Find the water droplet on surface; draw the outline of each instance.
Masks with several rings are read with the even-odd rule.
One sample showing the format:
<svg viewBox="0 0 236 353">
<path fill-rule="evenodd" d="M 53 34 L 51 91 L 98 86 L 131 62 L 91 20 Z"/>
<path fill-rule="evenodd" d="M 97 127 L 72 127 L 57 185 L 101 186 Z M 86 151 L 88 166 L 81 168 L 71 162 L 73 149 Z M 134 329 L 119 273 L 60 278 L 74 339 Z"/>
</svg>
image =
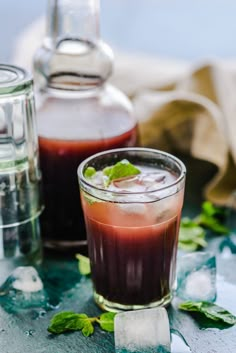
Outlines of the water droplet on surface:
<svg viewBox="0 0 236 353">
<path fill-rule="evenodd" d="M 35 332 L 34 330 L 29 330 L 25 331 L 26 336 L 33 336 Z"/>
<path fill-rule="evenodd" d="M 39 318 L 43 318 L 46 314 L 46 311 L 43 310 L 39 312 L 38 315 Z"/>
<path fill-rule="evenodd" d="M 49 310 L 56 310 L 60 307 L 60 303 L 55 303 L 55 304 L 48 302 L 47 301 L 46 308 Z"/>
<path fill-rule="evenodd" d="M 47 312 L 45 310 L 41 310 L 39 311 L 34 311 L 32 314 L 32 319 L 35 320 L 45 317 L 45 316 Z"/>
</svg>

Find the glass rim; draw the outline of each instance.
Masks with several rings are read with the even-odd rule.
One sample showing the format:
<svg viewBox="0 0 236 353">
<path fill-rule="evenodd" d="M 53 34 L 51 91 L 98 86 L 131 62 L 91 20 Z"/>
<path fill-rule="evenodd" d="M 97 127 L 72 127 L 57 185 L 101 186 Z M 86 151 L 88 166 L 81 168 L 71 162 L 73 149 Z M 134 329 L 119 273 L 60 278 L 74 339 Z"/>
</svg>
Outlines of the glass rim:
<svg viewBox="0 0 236 353">
<path fill-rule="evenodd" d="M 184 164 L 181 160 L 170 153 L 155 149 L 142 147 L 128 147 L 126 148 L 121 148 L 108 150 L 94 154 L 86 159 L 78 165 L 77 173 L 79 180 L 87 186 L 93 189 L 104 192 L 109 194 L 122 195 L 139 195 L 150 194 L 170 188 L 178 184 L 185 178 L 186 172 L 186 168 Z M 134 192 L 126 191 L 117 191 L 107 189 L 104 187 L 99 187 L 93 184 L 86 179 L 83 174 L 84 166 L 90 161 L 96 158 L 110 153 L 125 152 L 130 152 L 128 151 L 145 152 L 159 154 L 168 158 L 175 162 L 180 168 L 180 175 L 176 180 L 172 182 L 167 185 L 161 186 L 156 189 L 149 190 L 145 191 L 138 191 Z"/>
<path fill-rule="evenodd" d="M 4 64 L 0 64 L 0 96 L 5 95 L 12 93 L 18 93 L 24 90 L 28 87 L 32 85 L 33 82 L 33 78 L 31 74 L 26 70 L 20 67 L 13 65 Z"/>
</svg>

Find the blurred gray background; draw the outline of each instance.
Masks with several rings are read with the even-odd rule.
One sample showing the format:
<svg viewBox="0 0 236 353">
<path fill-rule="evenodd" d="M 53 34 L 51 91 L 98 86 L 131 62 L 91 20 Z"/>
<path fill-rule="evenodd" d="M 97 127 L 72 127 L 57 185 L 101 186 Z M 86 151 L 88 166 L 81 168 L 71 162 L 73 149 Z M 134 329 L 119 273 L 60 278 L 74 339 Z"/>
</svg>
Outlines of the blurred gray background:
<svg viewBox="0 0 236 353">
<path fill-rule="evenodd" d="M 135 52 L 143 52 L 164 57 L 192 60 L 211 57 L 236 58 L 236 0 L 101 0 L 101 12 L 102 36 L 112 45 L 125 50 Z M 9 59 L 14 41 L 23 28 L 31 23 L 46 11 L 46 0 L 0 0 L 0 41 L 1 45 L 0 56 L 0 61 L 5 62 Z"/>
</svg>

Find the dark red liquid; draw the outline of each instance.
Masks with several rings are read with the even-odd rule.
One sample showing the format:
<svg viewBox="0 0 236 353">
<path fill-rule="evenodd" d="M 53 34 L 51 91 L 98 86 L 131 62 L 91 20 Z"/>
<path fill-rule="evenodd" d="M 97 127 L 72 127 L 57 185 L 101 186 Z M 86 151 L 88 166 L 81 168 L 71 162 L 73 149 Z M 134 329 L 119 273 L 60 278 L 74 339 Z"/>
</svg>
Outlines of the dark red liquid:
<svg viewBox="0 0 236 353">
<path fill-rule="evenodd" d="M 46 245 L 56 247 L 72 246 L 77 244 L 79 245 L 85 243 L 86 235 L 82 211 L 80 201 L 77 171 L 78 165 L 87 157 L 95 153 L 109 149 L 132 146 L 136 144 L 137 132 L 136 127 L 131 130 L 119 136 L 98 140 L 86 140 L 82 141 L 53 139 L 39 136 L 40 160 L 43 179 L 43 184 L 45 208 L 42 217 L 42 233 Z"/>
<path fill-rule="evenodd" d="M 125 305 L 144 305 L 161 301 L 170 294 L 175 275 L 177 244 L 181 204 L 181 200 L 175 217 L 161 223 L 152 225 L 142 224 L 142 216 L 136 215 L 122 215 L 122 213 L 115 204 L 101 203 L 90 205 L 84 201 L 84 209 L 85 213 L 90 257 L 92 269 L 92 277 L 96 293 L 103 296 L 108 301 Z M 132 221 L 131 216 L 137 226 L 133 227 L 124 225 L 127 219 L 127 224 Z M 119 222 L 122 223 L 119 227 Z"/>
</svg>

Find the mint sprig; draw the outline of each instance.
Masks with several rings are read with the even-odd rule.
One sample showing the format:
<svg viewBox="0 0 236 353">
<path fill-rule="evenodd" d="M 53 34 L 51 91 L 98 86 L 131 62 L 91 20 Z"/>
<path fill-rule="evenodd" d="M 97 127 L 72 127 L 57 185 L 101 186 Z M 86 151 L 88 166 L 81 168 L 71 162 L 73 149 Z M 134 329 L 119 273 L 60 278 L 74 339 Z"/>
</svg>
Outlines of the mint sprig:
<svg viewBox="0 0 236 353">
<path fill-rule="evenodd" d="M 105 183 L 107 187 L 113 180 L 114 180 L 137 175 L 141 173 L 141 171 L 127 160 L 125 159 L 124 159 L 111 166 L 109 166 L 103 169 L 103 173 L 107 178 Z"/>
<path fill-rule="evenodd" d="M 206 237 L 207 231 L 222 235 L 228 235 L 230 232 L 229 228 L 224 225 L 224 223 L 226 216 L 226 210 L 223 208 L 214 206 L 210 201 L 205 201 L 202 205 L 202 209 L 200 214 L 193 219 L 187 218 L 183 218 L 181 221 L 179 235 L 179 247 L 186 251 L 194 251 L 199 248 L 206 247 L 207 245 Z"/>
<path fill-rule="evenodd" d="M 55 334 L 59 334 L 71 331 L 80 331 L 81 329 L 83 335 L 87 337 L 94 333 L 94 325 L 97 324 L 99 325 L 101 329 L 110 332 L 114 332 L 114 321 L 115 313 L 108 312 L 104 313 L 99 316 L 95 317 L 89 317 L 83 313 L 78 314 L 73 312 L 62 312 L 53 316 L 50 322 L 50 326 L 48 328 L 48 332 Z"/>
<path fill-rule="evenodd" d="M 206 233 L 206 231 L 194 221 L 188 218 L 183 218 L 181 221 L 180 229 L 179 234 L 179 242 L 178 244 L 180 248 L 186 251 L 194 251 L 198 249 L 200 247 L 206 247 L 207 243 L 205 239 Z"/>
<path fill-rule="evenodd" d="M 230 232 L 229 228 L 224 225 L 223 223 L 226 217 L 226 209 L 219 207 L 214 206 L 211 202 L 207 201 L 202 204 L 202 211 L 199 216 L 196 217 L 195 220 L 198 224 L 214 232 L 215 233 L 222 234 L 226 235 L 230 233 Z"/>
<path fill-rule="evenodd" d="M 178 308 L 185 311 L 196 312 L 200 313 L 204 315 L 209 319 L 215 321 L 220 321 L 226 323 L 224 324 L 232 325 L 236 324 L 236 317 L 228 311 L 225 309 L 217 305 L 210 302 L 195 302 L 189 301 L 182 303 L 181 303 Z"/>
</svg>

